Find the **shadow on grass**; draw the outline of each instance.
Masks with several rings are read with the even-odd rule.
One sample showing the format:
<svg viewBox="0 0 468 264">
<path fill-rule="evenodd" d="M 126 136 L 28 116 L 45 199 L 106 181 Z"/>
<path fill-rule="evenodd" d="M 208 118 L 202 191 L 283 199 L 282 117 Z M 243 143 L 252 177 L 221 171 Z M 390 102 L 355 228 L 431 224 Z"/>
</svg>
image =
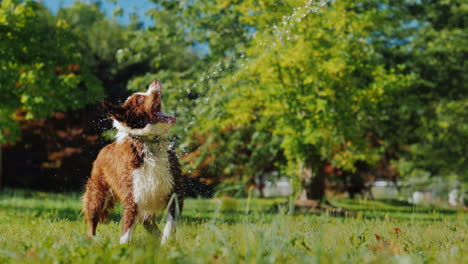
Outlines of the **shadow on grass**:
<svg viewBox="0 0 468 264">
<path fill-rule="evenodd" d="M 220 224 L 226 224 L 231 225 L 239 223 L 245 223 L 268 222 L 282 214 L 269 210 L 262 210 L 252 211 L 247 214 L 244 210 L 240 211 L 232 210 L 219 212 L 219 215 L 215 210 L 205 211 L 205 214 L 201 216 L 197 216 L 189 214 L 183 214 L 181 220 L 188 224 L 201 224 L 210 222 Z"/>
<path fill-rule="evenodd" d="M 448 219 L 454 219 L 457 215 L 458 211 L 454 209 L 439 208 L 431 206 L 419 206 L 408 203 L 404 201 L 392 200 L 382 200 L 367 202 L 369 203 L 360 204 L 355 200 L 350 200 L 346 202 L 339 202 L 340 206 L 344 206 L 349 211 L 364 219 L 373 220 L 379 219 L 380 220 L 390 219 L 397 220 L 427 222 L 442 221 Z M 356 208 L 356 206 L 360 206 L 360 208 Z"/>
<path fill-rule="evenodd" d="M 28 217 L 45 218 L 53 221 L 60 220 L 67 220 L 71 221 L 84 220 L 81 210 L 73 208 L 57 208 L 41 206 L 34 206 L 34 207 L 18 205 L 14 205 L 0 204 L 0 210 L 4 210 L 8 212 L 9 215 L 16 215 L 20 217 Z M 115 221 L 120 221 L 120 213 L 116 212 L 112 212 L 108 220 Z"/>
<path fill-rule="evenodd" d="M 383 200 L 363 202 L 357 200 L 348 199 L 337 202 L 333 202 L 321 209 L 317 208 L 310 209 L 308 208 L 295 208 L 294 215 L 306 215 L 323 216 L 346 219 L 346 218 L 372 220 L 388 220 L 419 221 L 428 222 L 441 221 L 449 219 L 455 219 L 458 213 L 458 211 L 454 209 L 437 208 L 432 206 L 416 206 L 403 201 L 393 200 Z M 284 212 L 289 212 L 286 204 L 282 203 L 276 203 L 268 210 L 272 213 L 280 212 L 281 209 Z M 337 210 L 330 210 L 325 207 L 330 207 Z"/>
<path fill-rule="evenodd" d="M 270 210 L 268 211 L 254 211 L 247 213 L 242 210 L 226 210 L 220 211 L 207 209 L 205 210 L 194 213 L 189 210 L 181 215 L 180 221 L 185 224 L 192 225 L 209 223 L 226 224 L 231 225 L 244 222 L 254 223 L 260 221 L 267 222 L 272 220 L 278 213 Z M 81 213 L 80 209 L 69 207 L 60 207 L 60 208 L 48 206 L 32 206 L 0 204 L 0 210 L 5 211 L 10 216 L 25 218 L 37 218 L 46 219 L 52 221 L 84 221 L 84 217 Z M 122 214 L 121 209 L 118 208 L 110 214 L 108 221 L 120 222 Z M 160 213 L 157 221 L 158 223 L 165 222 L 164 213 Z"/>
<path fill-rule="evenodd" d="M 407 201 L 392 199 L 381 199 L 377 201 L 379 201 L 386 204 L 394 206 L 403 206 L 410 207 L 415 206 Z"/>
<path fill-rule="evenodd" d="M 387 208 L 389 209 L 383 208 L 378 208 L 356 209 L 347 209 L 350 211 L 359 212 L 373 212 L 380 213 L 395 214 L 399 213 L 404 214 L 424 214 L 428 215 L 433 214 L 440 214 L 449 216 L 450 215 L 454 215 L 458 212 L 457 211 L 445 209 L 425 208 L 415 207 L 413 210 L 409 209 L 404 210 Z"/>
<path fill-rule="evenodd" d="M 350 206 L 346 209 L 350 211 L 360 212 L 373 212 L 395 214 L 393 213 L 416 214 L 432 214 L 434 213 L 446 215 L 454 215 L 457 213 L 457 209 L 452 209 L 440 208 L 432 206 L 424 206 L 411 204 L 405 201 L 394 200 L 388 199 L 383 200 L 379 200 L 366 202 L 360 202 L 357 200 L 352 200 L 342 201 L 337 203 L 345 207 Z M 350 207 L 355 207 L 358 206 L 362 207 L 358 209 L 354 208 L 349 208 Z M 391 206 L 391 208 L 388 207 Z"/>
<path fill-rule="evenodd" d="M 414 206 L 405 202 L 394 200 L 387 200 L 371 201 L 363 203 L 357 200 L 343 200 L 337 203 L 338 207 L 342 207 L 362 219 L 385 219 L 389 218 L 393 219 L 427 221 L 439 221 L 449 217 L 453 217 L 457 214 L 456 210 L 428 207 Z M 241 207 L 225 210 L 221 210 L 215 206 L 210 206 L 208 199 L 202 203 L 206 202 L 208 206 L 198 207 L 192 207 L 188 205 L 182 214 L 181 222 L 188 224 L 200 224 L 211 222 L 226 224 L 233 224 L 245 222 L 252 223 L 261 221 L 268 222 L 280 215 L 288 214 L 288 205 L 277 203 L 261 209 L 252 210 L 248 213 Z M 65 194 L 43 194 L 49 196 L 50 200 L 61 201 L 65 199 L 72 201 L 73 206 L 68 207 L 65 205 L 55 206 L 44 201 L 44 205 L 39 200 L 33 204 L 21 204 L 4 202 L 0 202 L 0 210 L 6 211 L 9 216 L 40 218 L 48 219 L 52 221 L 66 220 L 71 221 L 84 221 L 83 215 L 75 202 L 80 198 L 78 194 L 67 195 Z M 25 191 L 21 192 L 16 191 L 14 192 L 0 192 L 0 198 L 13 198 L 11 197 L 31 199 L 36 197 L 42 193 Z M 109 221 L 121 222 L 121 208 L 117 205 L 116 209 L 110 214 Z M 293 215 L 324 215 L 324 213 L 316 213 L 295 211 Z M 355 218 L 352 216 L 347 216 L 333 215 L 333 213 L 325 213 L 326 216 L 345 218 Z M 164 222 L 164 219 L 158 219 L 158 222 Z"/>
</svg>

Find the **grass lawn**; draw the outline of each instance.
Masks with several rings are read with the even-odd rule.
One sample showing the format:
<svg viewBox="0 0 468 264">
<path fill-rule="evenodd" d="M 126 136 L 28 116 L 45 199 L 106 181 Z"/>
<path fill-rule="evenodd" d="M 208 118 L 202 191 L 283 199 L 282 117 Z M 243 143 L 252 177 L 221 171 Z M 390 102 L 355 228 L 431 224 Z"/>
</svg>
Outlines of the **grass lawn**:
<svg viewBox="0 0 468 264">
<path fill-rule="evenodd" d="M 250 201 L 243 199 L 192 199 L 187 201 L 177 232 L 169 243 L 163 247 L 159 246 L 159 239 L 147 234 L 140 224 L 135 230 L 132 243 L 125 245 L 118 245 L 120 233 L 120 209 L 116 210 L 108 223 L 99 225 L 96 239 L 89 241 L 85 239 L 86 226 L 80 213 L 81 206 L 78 194 L 56 194 L 19 190 L 5 190 L 0 193 L 0 263 L 217 263 L 449 263 L 468 263 L 468 252 L 467 215 L 462 211 L 417 207 L 394 201 L 374 201 L 341 199 L 333 201 L 335 205 L 356 212 L 356 216 L 348 218 L 290 212 L 284 200 L 272 199 L 254 199 Z"/>
</svg>

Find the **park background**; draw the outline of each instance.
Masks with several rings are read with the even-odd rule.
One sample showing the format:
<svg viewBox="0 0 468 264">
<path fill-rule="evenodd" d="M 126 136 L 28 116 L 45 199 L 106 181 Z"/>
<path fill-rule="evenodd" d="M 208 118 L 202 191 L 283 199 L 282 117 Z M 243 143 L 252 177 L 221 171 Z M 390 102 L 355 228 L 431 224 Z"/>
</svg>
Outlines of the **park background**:
<svg viewBox="0 0 468 264">
<path fill-rule="evenodd" d="M 0 260 L 58 262 L 166 261 L 235 263 L 247 260 L 269 263 L 289 261 L 318 262 L 466 262 L 466 220 L 464 216 L 468 183 L 468 101 L 466 52 L 468 48 L 466 22 L 468 7 L 463 0 L 383 0 L 301 1 L 297 0 L 97 1 L 37 1 L 1 0 L 0 5 L 0 145 L 0 235 L 11 243 L 0 243 Z M 163 83 L 163 111 L 177 116 L 177 123 L 170 137 L 178 152 L 184 173 L 190 178 L 187 207 L 177 241 L 158 255 L 153 254 L 146 237 L 137 237 L 136 247 L 115 247 L 119 210 L 103 228 L 102 240 L 89 242 L 76 230 L 83 229 L 79 199 L 98 151 L 113 140 L 115 134 L 111 122 L 101 106 L 103 100 L 121 104 L 132 92 L 143 91 L 155 78 Z M 102 252 L 91 248 L 97 242 Z"/>
<path fill-rule="evenodd" d="M 326 191 L 355 194 L 364 193 L 377 179 L 393 184 L 408 197 L 414 192 L 428 193 L 440 200 L 447 200 L 449 192 L 455 190 L 459 201 L 466 188 L 468 119 L 465 57 L 467 48 L 465 23 L 466 5 L 459 1 L 142 1 L 2 1 L 1 10 L 0 140 L 1 144 L 1 186 L 39 189 L 52 191 L 81 190 L 99 149 L 112 140 L 111 124 L 100 106 L 101 101 L 122 102 L 131 92 L 144 90 L 154 78 L 164 83 L 164 109 L 179 118 L 171 139 L 177 145 L 184 171 L 192 180 L 192 195 L 212 196 L 216 191 L 244 197 L 252 185 L 261 196 L 264 186 L 285 178 L 293 185 L 295 193 L 304 192 L 308 198 L 322 200 Z"/>
</svg>

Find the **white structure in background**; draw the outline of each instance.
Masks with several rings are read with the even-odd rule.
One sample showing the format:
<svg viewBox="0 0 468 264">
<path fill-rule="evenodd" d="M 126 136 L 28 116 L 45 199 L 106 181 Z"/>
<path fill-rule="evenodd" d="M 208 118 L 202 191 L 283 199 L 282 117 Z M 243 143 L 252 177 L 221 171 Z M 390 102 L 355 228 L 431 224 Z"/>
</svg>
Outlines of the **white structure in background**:
<svg viewBox="0 0 468 264">
<path fill-rule="evenodd" d="M 411 197 L 409 199 L 408 197 L 408 202 L 412 204 L 418 204 L 429 203 L 433 202 L 433 197 L 431 192 L 428 192 L 416 191 L 414 192 L 413 192 Z"/>
<path fill-rule="evenodd" d="M 371 187 L 371 192 L 374 199 L 397 199 L 399 194 L 397 188 L 393 182 L 385 180 L 378 180 L 374 181 Z"/>
<path fill-rule="evenodd" d="M 464 204 L 464 193 L 460 193 L 459 189 L 453 189 L 451 190 L 450 190 L 447 196 L 447 200 L 444 199 L 444 196 L 440 196 L 434 195 L 434 191 L 417 191 L 413 192 L 411 197 L 408 200 L 409 203 L 416 204 L 430 204 L 436 202 L 440 202 L 447 203 L 451 206 L 463 206 Z"/>
<path fill-rule="evenodd" d="M 462 205 L 463 207 L 464 203 L 465 193 L 461 193 L 460 195 L 459 189 L 452 189 L 448 194 L 448 203 L 452 206 L 457 206 Z"/>
<path fill-rule="evenodd" d="M 265 198 L 266 197 L 284 197 L 289 196 L 293 194 L 293 187 L 289 180 L 287 178 L 281 177 L 279 180 L 274 182 L 270 181 L 265 181 L 265 185 L 263 190 Z M 259 191 L 255 188 L 255 195 L 258 196 L 260 195 Z"/>
<path fill-rule="evenodd" d="M 457 206 L 458 202 L 457 200 L 458 196 L 458 190 L 456 189 L 452 189 L 448 194 L 448 201 L 451 206 Z"/>
</svg>

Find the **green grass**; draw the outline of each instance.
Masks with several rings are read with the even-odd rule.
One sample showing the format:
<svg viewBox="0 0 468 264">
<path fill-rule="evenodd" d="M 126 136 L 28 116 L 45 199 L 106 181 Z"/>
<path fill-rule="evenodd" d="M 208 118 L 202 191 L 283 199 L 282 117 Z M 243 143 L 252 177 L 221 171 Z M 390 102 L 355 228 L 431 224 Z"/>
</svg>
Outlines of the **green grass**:
<svg viewBox="0 0 468 264">
<path fill-rule="evenodd" d="M 356 213 L 356 217 L 350 218 L 294 213 L 288 210 L 285 200 L 271 199 L 256 199 L 249 201 L 242 199 L 214 199 L 208 200 L 194 199 L 188 200 L 174 237 L 167 245 L 160 247 L 158 239 L 146 233 L 139 224 L 135 230 L 132 244 L 118 245 L 120 230 L 120 208 L 115 212 L 108 223 L 99 225 L 97 237 L 89 241 L 84 238 L 86 227 L 80 212 L 81 206 L 78 194 L 58 194 L 13 190 L 0 191 L 0 263 L 216 263 L 430 263 L 468 263 L 468 253 L 467 218 L 463 211 L 410 206 L 396 201 L 334 200 L 334 204 Z"/>
</svg>

